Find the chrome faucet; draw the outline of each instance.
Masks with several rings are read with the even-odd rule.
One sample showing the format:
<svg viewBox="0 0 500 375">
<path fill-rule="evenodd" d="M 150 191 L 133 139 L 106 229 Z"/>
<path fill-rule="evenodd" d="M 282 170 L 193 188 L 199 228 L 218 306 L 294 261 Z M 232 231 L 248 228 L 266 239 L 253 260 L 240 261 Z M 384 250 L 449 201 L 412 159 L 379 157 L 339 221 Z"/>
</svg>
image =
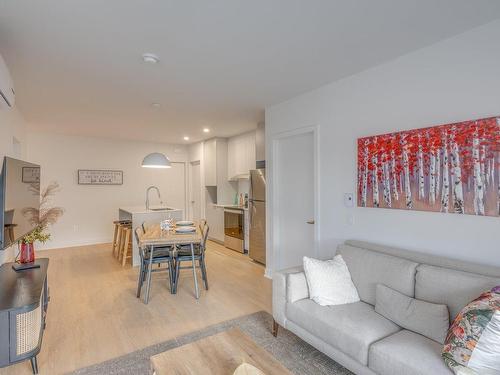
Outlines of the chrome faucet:
<svg viewBox="0 0 500 375">
<path fill-rule="evenodd" d="M 160 192 L 157 186 L 151 186 L 147 188 L 146 195 L 146 201 L 145 206 L 146 204 L 146 210 L 149 210 L 149 194 L 150 190 L 155 189 L 157 191 L 158 197 L 160 200 L 160 204 L 163 204 L 162 200 L 161 202 L 161 197 Z"/>
</svg>

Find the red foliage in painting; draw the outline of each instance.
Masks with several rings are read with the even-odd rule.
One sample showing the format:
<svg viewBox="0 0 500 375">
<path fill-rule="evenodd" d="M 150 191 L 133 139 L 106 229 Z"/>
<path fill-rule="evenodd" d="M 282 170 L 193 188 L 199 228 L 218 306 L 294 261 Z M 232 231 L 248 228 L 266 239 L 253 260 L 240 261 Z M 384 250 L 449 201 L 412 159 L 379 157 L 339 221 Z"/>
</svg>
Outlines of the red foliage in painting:
<svg viewBox="0 0 500 375">
<path fill-rule="evenodd" d="M 498 216 L 500 209 L 500 118 L 489 118 L 484 119 L 387 134 L 358 139 L 358 205 L 363 206 L 412 208 L 428 210 L 448 212 L 448 207 L 452 207 L 454 212 Z"/>
</svg>

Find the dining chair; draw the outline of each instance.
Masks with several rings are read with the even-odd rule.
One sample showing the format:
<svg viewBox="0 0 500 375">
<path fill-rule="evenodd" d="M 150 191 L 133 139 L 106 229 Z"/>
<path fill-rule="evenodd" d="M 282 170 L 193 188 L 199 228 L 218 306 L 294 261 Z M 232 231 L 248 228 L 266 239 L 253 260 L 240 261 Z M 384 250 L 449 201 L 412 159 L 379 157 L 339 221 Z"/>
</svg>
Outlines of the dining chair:
<svg viewBox="0 0 500 375">
<path fill-rule="evenodd" d="M 136 228 L 134 232 L 139 251 L 140 259 L 140 268 L 138 280 L 137 294 L 137 298 L 140 298 L 142 288 L 145 281 L 146 281 L 146 293 L 144 302 L 147 304 L 149 300 L 152 273 L 163 271 L 167 271 L 169 275 L 169 285 L 171 293 L 175 292 L 173 288 L 174 284 L 174 275 L 173 252 L 174 248 L 170 246 L 154 247 L 149 246 L 145 247 L 140 247 L 140 238 L 145 232 L 145 228 L 143 224 L 142 226 Z M 167 268 L 161 268 L 160 265 L 167 263 Z M 153 269 L 153 265 L 157 265 L 160 267 Z"/>
<path fill-rule="evenodd" d="M 199 228 L 202 233 L 204 233 L 205 228 L 208 224 L 207 225 L 207 220 L 203 219 L 201 219 L 199 223 Z"/>
<path fill-rule="evenodd" d="M 175 259 L 175 272 L 174 293 L 176 293 L 178 284 L 180 269 L 191 269 L 195 268 L 195 262 L 198 261 L 205 289 L 209 290 L 208 283 L 207 272 L 205 258 L 206 243 L 209 231 L 209 226 L 205 223 L 202 230 L 202 240 L 200 244 L 194 244 L 194 256 L 191 250 L 191 245 L 183 245 L 177 246 L 174 257 Z M 191 262 L 191 265 L 182 267 L 181 262 Z M 194 288 L 197 288 L 196 284 Z M 195 284 L 196 280 L 194 280 Z"/>
</svg>

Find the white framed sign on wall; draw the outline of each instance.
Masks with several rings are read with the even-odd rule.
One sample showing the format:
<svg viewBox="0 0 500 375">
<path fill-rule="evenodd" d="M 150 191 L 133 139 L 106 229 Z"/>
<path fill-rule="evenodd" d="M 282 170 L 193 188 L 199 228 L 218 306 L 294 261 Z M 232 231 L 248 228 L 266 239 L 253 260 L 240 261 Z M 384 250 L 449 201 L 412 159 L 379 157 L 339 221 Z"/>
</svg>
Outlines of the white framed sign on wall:
<svg viewBox="0 0 500 375">
<path fill-rule="evenodd" d="M 119 170 L 87 170 L 80 169 L 78 172 L 78 185 L 123 185 L 123 171 Z"/>
</svg>

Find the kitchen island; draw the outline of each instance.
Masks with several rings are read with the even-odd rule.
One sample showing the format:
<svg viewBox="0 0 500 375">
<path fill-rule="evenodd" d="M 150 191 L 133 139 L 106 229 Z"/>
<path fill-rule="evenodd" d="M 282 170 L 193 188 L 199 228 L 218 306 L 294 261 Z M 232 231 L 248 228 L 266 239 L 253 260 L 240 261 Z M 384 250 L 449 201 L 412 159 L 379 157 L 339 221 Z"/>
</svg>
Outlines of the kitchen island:
<svg viewBox="0 0 500 375">
<path fill-rule="evenodd" d="M 133 206 L 129 207 L 119 207 L 119 220 L 132 220 L 132 228 L 135 232 L 135 229 L 145 223 L 146 225 L 151 224 L 158 224 L 163 220 L 170 218 L 176 220 L 183 220 L 184 213 L 182 209 L 178 209 L 169 207 L 152 206 L 148 209 L 143 206 Z M 140 264 L 139 250 L 134 235 L 133 242 L 132 240 L 133 248 L 132 266 L 139 266 Z"/>
</svg>

